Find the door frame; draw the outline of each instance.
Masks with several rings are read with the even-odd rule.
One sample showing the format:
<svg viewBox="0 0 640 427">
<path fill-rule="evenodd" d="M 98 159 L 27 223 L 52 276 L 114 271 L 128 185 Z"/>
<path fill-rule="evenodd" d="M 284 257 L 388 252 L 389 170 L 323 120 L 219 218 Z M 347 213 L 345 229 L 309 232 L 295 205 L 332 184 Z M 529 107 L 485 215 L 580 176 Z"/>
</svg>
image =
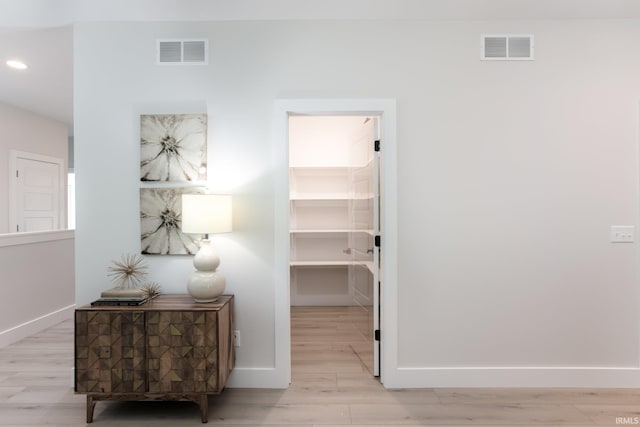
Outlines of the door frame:
<svg viewBox="0 0 640 427">
<path fill-rule="evenodd" d="M 398 320 L 397 265 L 398 255 L 397 238 L 398 234 L 397 203 L 397 153 L 396 130 L 396 99 L 279 99 L 274 102 L 272 167 L 274 172 L 274 269 L 275 349 L 275 382 L 278 387 L 287 388 L 291 380 L 290 299 L 290 279 L 289 198 L 289 164 L 288 117 L 293 114 L 328 115 L 361 115 L 374 114 L 380 116 L 381 138 L 381 205 L 380 218 L 383 255 L 381 262 L 381 323 L 380 380 L 383 384 L 395 382 L 398 365 Z"/>
<path fill-rule="evenodd" d="M 58 229 L 66 229 L 67 221 L 67 214 L 66 195 L 67 191 L 66 180 L 66 175 L 64 159 L 50 156 L 21 151 L 12 149 L 10 152 L 9 185 L 9 233 L 15 233 L 14 227 L 16 226 L 18 220 L 17 209 L 17 200 L 18 192 L 16 180 L 16 174 L 18 159 L 24 159 L 28 160 L 54 164 L 58 165 L 58 184 L 59 188 L 58 207 Z"/>
</svg>

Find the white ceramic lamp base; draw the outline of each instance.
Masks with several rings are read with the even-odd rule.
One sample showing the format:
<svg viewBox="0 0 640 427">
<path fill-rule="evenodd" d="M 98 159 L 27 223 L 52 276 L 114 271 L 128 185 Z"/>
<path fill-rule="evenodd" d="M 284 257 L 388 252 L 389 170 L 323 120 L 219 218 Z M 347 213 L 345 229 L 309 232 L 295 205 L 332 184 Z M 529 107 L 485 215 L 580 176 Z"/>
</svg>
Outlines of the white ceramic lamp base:
<svg viewBox="0 0 640 427">
<path fill-rule="evenodd" d="M 216 271 L 217 267 L 219 266 L 220 260 L 218 256 L 213 249 L 208 239 L 202 239 L 200 249 L 194 258 L 194 264 L 196 271 L 192 272 L 188 280 L 187 289 L 196 302 L 201 303 L 214 302 L 224 291 L 226 282 L 224 276 Z"/>
<path fill-rule="evenodd" d="M 206 303 L 215 301 L 218 297 L 223 294 L 225 287 L 225 278 L 220 274 L 216 272 L 208 272 L 194 271 L 190 276 L 187 285 L 187 290 L 196 302 L 201 303 Z"/>
</svg>

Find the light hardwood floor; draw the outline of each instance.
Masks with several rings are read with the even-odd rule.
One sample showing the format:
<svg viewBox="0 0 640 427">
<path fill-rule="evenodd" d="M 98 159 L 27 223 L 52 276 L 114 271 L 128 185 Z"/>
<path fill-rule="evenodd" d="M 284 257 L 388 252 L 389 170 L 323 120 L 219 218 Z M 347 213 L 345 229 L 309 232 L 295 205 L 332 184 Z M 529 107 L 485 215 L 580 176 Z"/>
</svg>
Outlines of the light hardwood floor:
<svg viewBox="0 0 640 427">
<path fill-rule="evenodd" d="M 292 308 L 292 384 L 288 390 L 226 389 L 221 396 L 210 398 L 209 423 L 217 425 L 324 426 L 368 425 L 495 426 L 616 426 L 640 416 L 640 390 L 582 389 L 446 389 L 386 390 L 370 375 L 366 353 L 358 349 L 367 339 L 362 330 L 362 312 L 354 312 L 354 308 Z M 73 362 L 73 324 L 67 321 L 34 336 L 0 350 L 0 426 L 85 426 L 85 395 L 74 395 L 71 385 L 71 369 Z M 98 402 L 95 412 L 94 426 L 201 426 L 197 405 L 189 402 Z M 629 417 L 621 421 L 616 417 Z"/>
</svg>

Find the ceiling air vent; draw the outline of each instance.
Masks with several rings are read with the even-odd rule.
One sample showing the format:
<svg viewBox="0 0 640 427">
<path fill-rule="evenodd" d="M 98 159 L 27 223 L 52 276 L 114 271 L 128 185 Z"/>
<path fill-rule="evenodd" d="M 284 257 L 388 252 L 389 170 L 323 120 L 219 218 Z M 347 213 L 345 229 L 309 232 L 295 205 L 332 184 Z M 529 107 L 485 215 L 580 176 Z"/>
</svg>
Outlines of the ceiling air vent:
<svg viewBox="0 0 640 427">
<path fill-rule="evenodd" d="M 169 40 L 157 40 L 157 63 L 171 65 L 208 65 L 208 40 L 204 39 L 186 39 L 180 40 L 173 39 Z"/>
<path fill-rule="evenodd" d="M 534 40 L 532 35 L 483 35 L 481 42 L 481 60 L 534 60 Z"/>
</svg>

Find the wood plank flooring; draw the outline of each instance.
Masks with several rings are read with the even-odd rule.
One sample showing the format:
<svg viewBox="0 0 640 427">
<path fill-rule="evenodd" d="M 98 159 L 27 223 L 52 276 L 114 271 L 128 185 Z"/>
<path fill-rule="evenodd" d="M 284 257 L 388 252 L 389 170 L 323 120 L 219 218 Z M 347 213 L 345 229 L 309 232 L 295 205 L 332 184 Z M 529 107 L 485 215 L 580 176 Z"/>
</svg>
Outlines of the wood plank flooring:
<svg viewBox="0 0 640 427">
<path fill-rule="evenodd" d="M 629 425 L 640 416 L 640 390 L 604 389 L 450 389 L 386 390 L 370 375 L 369 355 L 356 349 L 368 339 L 359 322 L 363 313 L 350 308 L 292 308 L 292 384 L 288 390 L 228 389 L 221 395 L 210 399 L 209 423 L 218 426 L 337 426 L 424 425 L 446 427 L 465 426 L 610 426 Z M 73 323 L 66 321 L 41 333 L 0 350 L 0 426 L 85 426 L 85 395 L 74 395 L 71 385 L 71 368 L 73 364 Z M 99 402 L 96 407 L 94 425 L 101 426 L 201 426 L 197 405 L 189 402 Z"/>
</svg>

